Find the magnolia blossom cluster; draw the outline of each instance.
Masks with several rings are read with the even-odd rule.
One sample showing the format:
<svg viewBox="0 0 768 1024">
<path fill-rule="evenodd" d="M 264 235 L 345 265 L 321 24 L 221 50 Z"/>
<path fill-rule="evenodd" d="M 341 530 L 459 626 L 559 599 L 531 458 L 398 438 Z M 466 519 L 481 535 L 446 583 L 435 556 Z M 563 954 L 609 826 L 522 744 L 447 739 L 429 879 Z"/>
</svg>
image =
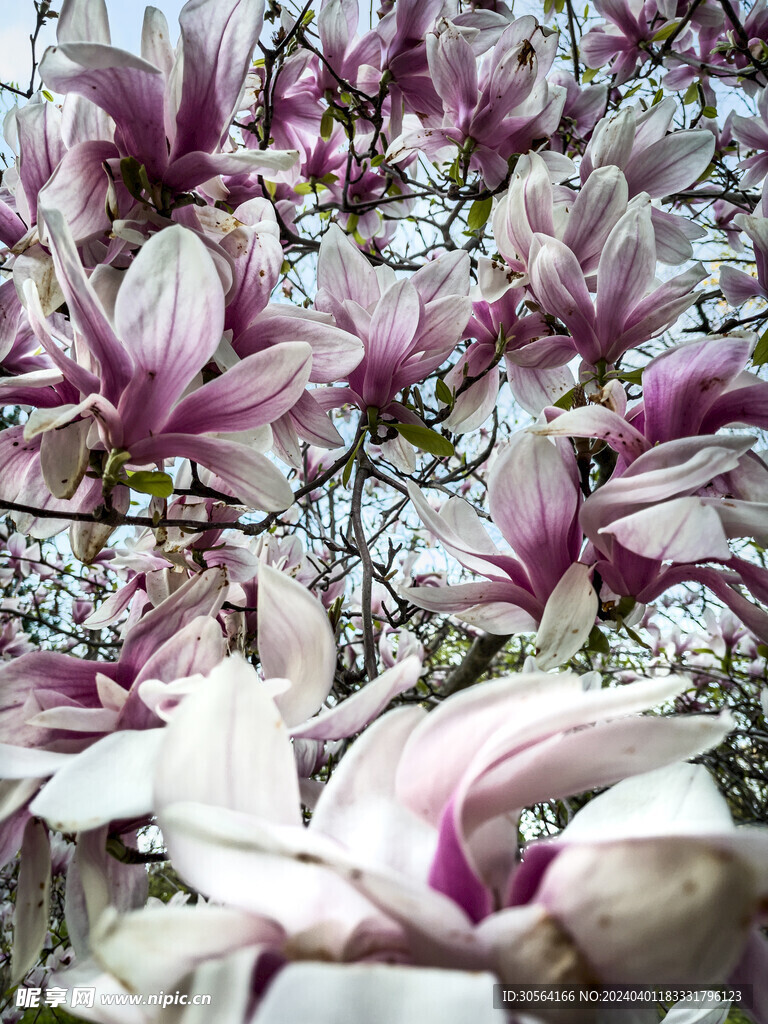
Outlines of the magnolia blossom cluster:
<svg viewBox="0 0 768 1024">
<path fill-rule="evenodd" d="M 718 0 L 601 1 L 568 70 L 557 30 L 502 3 L 394 0 L 367 31 L 356 0 L 323 0 L 316 12 L 272 4 L 265 28 L 263 0 L 189 0 L 181 11 L 176 45 L 162 12 L 146 8 L 139 56 L 112 45 L 105 0 L 64 0 L 38 71 L 43 89 L 5 117 L 5 137 L 16 158 L 0 184 L 0 408 L 0 505 L 13 523 L 0 534 L 0 850 L 6 866 L 19 855 L 9 981 L 95 989 L 98 1000 L 70 1012 L 101 1022 L 336 1023 L 363 1003 L 373 1024 L 493 1021 L 492 984 L 749 984 L 753 1020 L 768 1024 L 768 831 L 734 824 L 727 802 L 702 762 L 738 725 L 728 711 L 685 698 L 697 681 L 666 670 L 612 680 L 568 667 L 574 656 L 619 631 L 646 630 L 652 661 L 664 647 L 648 607 L 693 585 L 727 607 L 718 627 L 724 650 L 743 640 L 756 667 L 768 641 L 768 570 L 756 555 L 768 545 L 768 468 L 757 447 L 768 420 L 765 338 L 755 333 L 768 292 L 768 22 L 762 1 L 747 12 Z M 535 635 L 522 670 L 442 694 L 432 669 L 450 629 L 467 641 Z M 67 608 L 75 631 L 63 650 L 32 638 L 37 596 L 76 565 L 87 567 Z M 701 243 L 717 226 L 746 256 L 719 269 L 723 318 L 710 330 Z M 152 826 L 186 893 L 168 903 L 147 895 L 147 826 Z M 597 791 L 558 833 L 535 841 L 525 829 L 527 809 Z M 65 873 L 67 951 L 41 969 L 54 875 Z M 136 1006 L 121 998 L 160 992 L 211 993 L 216 1005 Z M 719 126 L 713 108 L 721 91 L 740 83 L 757 104 Z M 648 103 L 619 89 L 651 69 L 665 78 Z M 682 124 L 674 92 L 694 84 L 701 115 Z M 410 553 L 385 536 L 399 516 L 413 534 Z M 369 512 L 382 492 L 396 509 L 382 527 Z M 613 76 L 596 85 L 580 82 L 580 63 Z M 710 176 L 716 163 L 733 184 L 716 194 Z M 447 577 L 434 564 L 446 554 L 463 568 Z M 446 623 L 432 647 L 422 625 Z"/>
</svg>

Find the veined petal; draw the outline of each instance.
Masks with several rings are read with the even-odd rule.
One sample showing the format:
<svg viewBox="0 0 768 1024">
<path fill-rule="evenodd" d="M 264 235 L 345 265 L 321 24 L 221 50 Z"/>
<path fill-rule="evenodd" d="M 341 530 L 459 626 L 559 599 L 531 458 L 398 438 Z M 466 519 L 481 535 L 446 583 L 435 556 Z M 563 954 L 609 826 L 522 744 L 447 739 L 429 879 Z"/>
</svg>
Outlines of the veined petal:
<svg viewBox="0 0 768 1024">
<path fill-rule="evenodd" d="M 310 374 L 312 352 L 309 345 L 295 342 L 286 342 L 245 358 L 223 374 L 187 396 L 177 405 L 163 429 L 169 433 L 230 433 L 252 429 L 271 423 L 293 407 L 303 392 Z"/>
<path fill-rule="evenodd" d="M 234 441 L 183 434 L 161 434 L 131 445 L 132 462 L 141 465 L 176 456 L 191 459 L 217 475 L 231 490 L 232 494 L 248 504 L 266 511 L 283 511 L 293 503 L 293 492 L 286 479 L 274 464 L 262 454 Z"/>
<path fill-rule="evenodd" d="M 653 197 L 664 197 L 689 186 L 701 175 L 711 160 L 715 146 L 715 135 L 705 130 L 676 131 L 651 145 L 628 162 L 625 171 L 631 194 L 645 191 Z"/>
<path fill-rule="evenodd" d="M 61 212 L 40 206 L 49 236 L 57 277 L 67 303 L 73 323 L 88 348 L 99 362 L 103 381 L 103 394 L 114 404 L 133 372 L 129 356 L 114 331 L 82 267 L 71 233 Z"/>
<path fill-rule="evenodd" d="M 545 601 L 557 582 L 577 556 L 582 534 L 574 528 L 580 504 L 580 492 L 569 469 L 555 445 L 545 439 L 529 434 L 519 434 L 495 462 L 489 478 L 489 506 L 493 520 L 525 566 L 537 596 Z M 546 552 L 541 551 L 541 537 L 547 537 Z"/>
<path fill-rule="evenodd" d="M 603 406 L 590 405 L 565 412 L 545 425 L 538 425 L 528 428 L 531 433 L 552 436 L 599 438 L 607 441 L 609 445 L 629 462 L 640 456 L 651 447 L 642 433 L 615 412 Z"/>
<path fill-rule="evenodd" d="M 47 48 L 40 65 L 41 78 L 50 89 L 62 93 L 75 92 L 95 103 L 113 118 L 117 126 L 116 142 L 126 155 L 132 156 L 146 166 L 150 178 L 160 179 L 168 161 L 163 115 L 165 86 L 164 76 L 153 65 L 126 51 L 98 43 L 75 42 Z"/>
<path fill-rule="evenodd" d="M 376 303 L 380 296 L 379 286 L 374 269 L 363 254 L 337 225 L 331 225 L 321 241 L 317 272 L 318 278 L 318 288 L 328 296 L 332 303 L 340 304 L 346 299 L 355 300 L 364 310 Z M 332 311 L 325 303 L 321 305 L 317 306 L 325 311 Z"/>
<path fill-rule="evenodd" d="M 232 119 L 262 26 L 264 5 L 262 0 L 192 0 L 184 6 L 179 17 L 183 63 L 180 104 L 176 118 L 176 135 L 170 161 L 194 150 L 210 153 L 218 147 Z M 225 52 L 227 60 L 220 59 Z"/>
<path fill-rule="evenodd" d="M 624 547 L 648 558 L 683 563 L 715 559 L 727 561 L 732 557 L 724 529 L 716 508 L 697 497 L 682 497 L 646 508 L 615 520 L 601 529 L 599 533 L 609 533 Z"/>
<path fill-rule="evenodd" d="M 155 234 L 143 247 L 127 272 L 120 288 L 115 306 L 116 329 L 135 364 L 134 374 L 121 399 L 120 409 L 125 421 L 132 421 L 126 430 L 126 443 L 161 427 L 171 407 L 192 378 L 214 353 L 221 339 L 224 320 L 224 297 L 216 268 L 206 248 L 194 233 L 180 226 L 173 226 Z"/>
<path fill-rule="evenodd" d="M 407 354 L 418 328 L 422 304 L 418 293 L 409 281 L 399 281 L 389 288 L 375 308 L 371 322 L 362 396 L 368 405 L 383 406 L 392 398 L 393 377 L 400 363 Z"/>
<path fill-rule="evenodd" d="M 211 154 L 197 151 L 185 153 L 173 162 L 168 168 L 163 177 L 164 183 L 170 188 L 177 191 L 189 190 L 218 175 L 239 175 L 259 172 L 266 173 L 291 169 L 298 158 L 298 150 L 244 150 L 231 153 L 221 153 Z"/>
<path fill-rule="evenodd" d="M 600 258 L 597 277 L 596 330 L 606 350 L 621 332 L 629 312 L 635 308 L 648 291 L 654 278 L 656 263 L 655 238 L 651 221 L 650 204 L 628 210 L 609 234 Z"/>
</svg>

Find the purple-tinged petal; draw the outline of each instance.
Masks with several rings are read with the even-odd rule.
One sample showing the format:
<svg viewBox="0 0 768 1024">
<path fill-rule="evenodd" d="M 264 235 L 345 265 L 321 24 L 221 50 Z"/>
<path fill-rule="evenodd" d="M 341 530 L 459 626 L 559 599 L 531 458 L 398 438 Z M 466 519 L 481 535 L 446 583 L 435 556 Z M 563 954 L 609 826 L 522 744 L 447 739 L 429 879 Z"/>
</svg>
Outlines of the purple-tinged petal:
<svg viewBox="0 0 768 1024">
<path fill-rule="evenodd" d="M 623 547 L 649 558 L 680 563 L 713 560 L 728 561 L 731 555 L 723 525 L 715 508 L 696 497 L 682 497 L 641 510 L 615 520 L 598 532 L 611 534 Z"/>
<path fill-rule="evenodd" d="M 527 591 L 510 583 L 491 582 L 487 583 L 471 583 L 440 587 L 400 587 L 399 592 L 419 607 L 442 614 L 455 614 L 466 621 L 467 614 L 476 619 L 485 611 L 489 619 L 494 618 L 493 629 L 489 621 L 481 627 L 487 631 L 501 635 L 534 630 L 542 612 L 541 604 Z"/>
<path fill-rule="evenodd" d="M 163 429 L 168 433 L 231 433 L 253 429 L 272 422 L 292 408 L 301 396 L 308 381 L 311 365 L 311 349 L 306 343 L 286 342 L 270 347 L 267 351 L 248 356 L 223 374 L 185 397 L 175 408 Z"/>
<path fill-rule="evenodd" d="M 372 316 L 362 395 L 367 405 L 382 407 L 393 397 L 393 377 L 398 365 L 408 353 L 419 325 L 422 304 L 417 291 L 408 281 L 400 281 L 388 289 L 377 305 Z"/>
<path fill-rule="evenodd" d="M 489 478 L 489 505 L 492 517 L 507 541 L 523 561 L 538 599 L 546 600 L 557 582 L 578 556 L 581 536 L 576 524 L 580 502 L 580 492 L 558 449 L 548 440 L 529 434 L 519 434 L 495 462 Z M 541 551 L 541 537 L 547 537 L 546 552 Z"/>
<path fill-rule="evenodd" d="M 444 104 L 444 109 L 453 115 L 452 119 L 462 131 L 469 131 L 471 116 L 478 101 L 477 62 L 471 47 L 464 37 L 450 22 L 444 20 L 439 23 L 440 35 L 427 35 L 426 46 L 430 72 L 434 85 Z"/>
<path fill-rule="evenodd" d="M 283 678 L 291 680 L 291 687 L 275 699 L 288 726 L 300 725 L 320 708 L 331 690 L 336 664 L 336 646 L 333 632 L 323 605 L 301 584 L 264 563 L 260 567 L 258 575 L 258 633 L 259 653 L 263 671 L 267 678 Z M 296 623 L 301 623 L 301 629 L 297 631 Z"/>
<path fill-rule="evenodd" d="M 299 435 L 307 442 L 322 447 L 344 446 L 344 440 L 325 411 L 321 407 L 314 397 L 315 392 L 305 391 L 298 399 L 287 415 Z"/>
<path fill-rule="evenodd" d="M 221 340 L 224 318 L 224 298 L 216 268 L 205 247 L 194 233 L 178 225 L 156 233 L 143 247 L 126 274 L 115 303 L 115 326 L 135 365 L 135 372 L 121 399 L 120 410 L 126 423 L 126 444 L 162 427 L 171 407 L 197 372 L 212 356 Z"/>
<path fill-rule="evenodd" d="M 283 511 L 293 503 L 293 493 L 287 481 L 274 464 L 262 454 L 234 441 L 183 434 L 162 434 L 131 445 L 132 462 L 142 465 L 177 456 L 195 461 L 217 475 L 235 497 L 254 507 L 267 511 Z"/>
<path fill-rule="evenodd" d="M 190 0 L 184 7 L 179 17 L 183 58 L 180 105 L 176 116 L 176 135 L 171 156 L 173 162 L 183 154 L 195 151 L 210 153 L 219 147 L 232 119 L 262 26 L 264 5 L 262 0 Z M 222 53 L 227 55 L 226 61 L 221 59 Z"/>
<path fill-rule="evenodd" d="M 722 337 L 701 340 L 678 346 L 663 353 L 648 364 L 643 373 L 644 432 L 651 444 L 698 433 L 706 416 L 747 363 L 752 347 L 751 339 L 744 337 Z"/>
<path fill-rule="evenodd" d="M 650 445 L 645 436 L 618 414 L 603 406 L 592 405 L 575 409 L 558 416 L 549 423 L 528 428 L 531 433 L 549 436 L 599 438 L 607 441 L 609 445 L 629 462 L 633 461 L 649 449 Z"/>
<path fill-rule="evenodd" d="M 602 251 L 609 234 L 626 210 L 628 198 L 628 189 L 625 177 L 617 166 L 598 167 L 589 177 L 579 192 L 570 211 L 562 240 L 575 254 L 585 272 L 589 272 Z"/>
<path fill-rule="evenodd" d="M 613 116 L 603 118 L 597 125 L 588 146 L 580 169 L 583 182 L 594 168 L 609 165 L 614 165 L 624 169 L 631 155 L 635 137 L 635 112 L 629 108 L 624 108 Z"/>
<path fill-rule="evenodd" d="M 493 909 L 491 893 L 481 882 L 466 857 L 461 836 L 458 832 L 454 804 L 449 802 L 442 815 L 438 845 L 429 875 L 429 883 L 431 888 L 453 899 L 468 915 L 473 922 L 477 923 L 490 914 Z"/>
<path fill-rule="evenodd" d="M 324 295 L 324 301 L 316 303 L 319 309 L 328 312 L 334 312 L 334 306 L 342 303 L 344 299 L 352 299 L 366 310 L 380 298 L 380 290 L 374 269 L 363 254 L 337 225 L 331 225 L 321 241 L 317 272 L 319 289 Z"/>
<path fill-rule="evenodd" d="M 704 130 L 688 130 L 675 132 L 654 143 L 638 155 L 632 157 L 625 167 L 625 172 L 630 191 L 633 195 L 643 191 L 654 197 L 664 197 L 689 186 L 696 181 L 706 168 L 714 154 L 715 137 L 711 132 Z"/>
<path fill-rule="evenodd" d="M 55 208 L 64 215 L 75 242 L 79 244 L 96 236 L 103 236 L 111 230 L 111 222 L 106 210 L 107 193 L 110 182 L 103 164 L 107 160 L 118 156 L 117 150 L 113 143 L 106 141 L 85 141 L 68 150 L 50 179 L 40 193 L 40 204 L 43 209 Z M 116 182 L 117 191 L 132 203 L 124 186 Z"/>
<path fill-rule="evenodd" d="M 150 178 L 159 180 L 168 162 L 168 156 L 163 118 L 165 83 L 162 73 L 150 63 L 123 50 L 101 44 L 87 43 L 66 43 L 47 49 L 40 63 L 41 78 L 50 89 L 62 93 L 75 92 L 95 103 L 113 118 L 117 126 L 115 141 L 126 155 L 132 156 L 145 165 Z"/>
<path fill-rule="evenodd" d="M 413 654 L 369 682 L 356 693 L 346 698 L 333 708 L 322 711 L 319 716 L 291 730 L 291 735 L 295 738 L 330 740 L 347 738 L 360 731 L 382 712 L 394 697 L 416 685 L 421 669 L 421 661 Z"/>
<path fill-rule="evenodd" d="M 284 824 L 299 825 L 301 819 L 295 762 L 287 729 L 267 689 L 253 668 L 241 656 L 232 656 L 221 663 L 195 691 L 186 697 L 163 732 L 155 783 L 155 803 L 159 813 L 171 805 L 193 797 L 202 803 L 264 817 Z"/>
<path fill-rule="evenodd" d="M 557 239 L 538 234 L 533 236 L 529 253 L 529 270 L 532 291 L 545 310 L 556 316 L 564 322 L 574 337 L 574 344 L 581 355 L 591 362 L 601 357 L 603 351 L 595 333 L 595 311 L 579 263 L 572 251 Z"/>
<path fill-rule="evenodd" d="M 23 237 L 27 230 L 25 224 L 17 214 L 5 203 L 0 200 L 0 242 L 9 247 L 13 246 Z"/>
<path fill-rule="evenodd" d="M 80 420 L 58 429 L 46 432 L 41 440 L 40 461 L 41 471 L 46 484 L 54 497 L 62 499 L 72 498 L 79 486 L 88 465 L 89 453 L 86 442 L 90 424 L 89 420 Z"/>
<path fill-rule="evenodd" d="M 610 233 L 600 257 L 597 280 L 596 330 L 606 349 L 621 332 L 629 312 L 635 308 L 648 291 L 654 279 L 656 264 L 655 238 L 651 221 L 650 205 L 646 204 L 627 211 Z"/>
<path fill-rule="evenodd" d="M 239 175 L 257 172 L 264 173 L 287 170 L 294 166 L 298 158 L 298 150 L 245 150 L 231 153 L 221 153 L 211 154 L 195 151 L 184 154 L 174 161 L 163 175 L 163 181 L 171 190 L 182 191 L 192 189 L 218 175 Z"/>
<path fill-rule="evenodd" d="M 228 298 L 225 327 L 232 330 L 234 338 L 238 337 L 268 304 L 271 292 L 277 283 L 283 259 L 282 248 L 278 239 L 266 232 L 257 232 L 247 228 L 237 228 L 223 238 L 219 245 L 232 256 L 234 261 L 235 280 Z"/>
<path fill-rule="evenodd" d="M 756 278 L 727 265 L 720 268 L 719 283 L 722 291 L 729 304 L 735 307 L 739 306 L 752 297 L 763 295 L 764 289 Z"/>
<path fill-rule="evenodd" d="M 358 366 L 366 353 L 359 337 L 334 325 L 329 314 L 276 303 L 270 305 L 244 333 L 235 337 L 234 348 L 243 357 L 276 344 L 287 341 L 305 342 L 312 347 L 312 367 L 309 380 L 315 383 L 330 383 L 343 379 Z"/>
<path fill-rule="evenodd" d="M 133 374 L 130 357 L 116 335 L 98 300 L 94 290 L 83 271 L 72 236 L 60 211 L 51 208 L 42 210 L 49 238 L 58 280 L 64 294 L 73 323 L 91 352 L 100 364 L 104 396 L 114 403 Z"/>
<path fill-rule="evenodd" d="M 425 305 L 436 299 L 457 295 L 463 296 L 469 294 L 470 280 L 470 259 L 466 252 L 460 249 L 456 251 L 445 253 L 427 263 L 414 273 L 410 279 L 411 283 L 416 289 Z"/>
<path fill-rule="evenodd" d="M 516 583 L 523 585 L 527 582 L 527 576 L 516 560 L 499 552 L 467 503 L 461 498 L 450 499 L 442 513 L 436 513 L 419 489 L 410 483 L 408 487 L 409 494 L 423 523 L 458 561 L 467 568 L 497 581 L 511 579 Z M 466 506 L 460 513 L 452 511 L 459 505 Z M 462 516 L 457 523 L 457 516 Z M 448 509 L 450 514 L 445 514 Z"/>
<path fill-rule="evenodd" d="M 20 151 L 19 174 L 33 223 L 37 217 L 38 194 L 53 173 L 65 153 L 65 149 L 61 136 L 61 121 L 59 112 L 51 102 L 29 103 L 16 113 L 16 119 Z"/>
</svg>

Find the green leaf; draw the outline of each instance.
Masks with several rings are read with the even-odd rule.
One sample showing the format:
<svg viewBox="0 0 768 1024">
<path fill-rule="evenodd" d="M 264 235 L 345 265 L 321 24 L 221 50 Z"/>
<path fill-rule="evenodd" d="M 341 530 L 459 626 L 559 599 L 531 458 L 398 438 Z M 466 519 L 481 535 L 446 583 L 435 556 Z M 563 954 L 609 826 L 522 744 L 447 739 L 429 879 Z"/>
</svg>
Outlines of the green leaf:
<svg viewBox="0 0 768 1024">
<path fill-rule="evenodd" d="M 572 388 L 553 403 L 555 407 L 562 409 L 567 411 L 571 409 L 574 398 L 575 388 Z"/>
<path fill-rule="evenodd" d="M 606 636 L 597 626 L 594 626 L 589 635 L 586 647 L 590 652 L 608 655 L 610 654 L 610 645 Z"/>
<path fill-rule="evenodd" d="M 334 116 L 331 108 L 327 108 L 323 113 L 320 124 L 320 136 L 324 141 L 328 141 L 332 134 L 334 126 Z"/>
<path fill-rule="evenodd" d="M 483 228 L 490 215 L 492 207 L 492 197 L 488 197 L 487 199 L 474 201 L 469 211 L 468 218 L 468 227 L 472 230 L 479 230 Z"/>
<path fill-rule="evenodd" d="M 766 330 L 761 337 L 754 351 L 752 358 L 753 364 L 757 366 L 768 363 L 768 330 Z"/>
<path fill-rule="evenodd" d="M 422 450 L 439 457 L 448 457 L 454 454 L 455 450 L 453 444 L 440 434 L 426 427 L 410 424 L 393 424 L 394 429 L 407 441 Z"/>
<path fill-rule="evenodd" d="M 437 398 L 446 405 L 452 406 L 454 403 L 454 397 L 452 391 L 442 379 L 437 379 L 435 387 Z"/>
<path fill-rule="evenodd" d="M 42 95 L 48 100 L 52 102 L 53 102 L 54 98 L 53 94 L 51 93 L 47 90 L 43 89 L 42 91 Z"/>
<path fill-rule="evenodd" d="M 376 167 L 380 166 L 384 161 L 384 154 L 377 154 L 371 161 L 371 166 Z"/>
<path fill-rule="evenodd" d="M 581 76 L 581 80 L 582 84 L 587 84 L 591 83 L 598 73 L 598 69 L 586 68 Z"/>
<path fill-rule="evenodd" d="M 660 28 L 653 36 L 651 42 L 658 42 L 663 41 L 670 37 L 676 30 L 679 24 L 679 20 L 678 21 L 670 22 Z"/>
<path fill-rule="evenodd" d="M 663 98 L 664 94 L 663 89 L 659 88 L 655 94 L 652 102 L 652 106 L 654 106 L 661 102 Z"/>
<path fill-rule="evenodd" d="M 764 644 L 758 644 L 756 649 L 759 656 L 768 658 L 768 645 Z"/>
<path fill-rule="evenodd" d="M 699 92 L 699 87 L 697 82 L 693 82 L 687 89 L 683 97 L 683 103 L 687 105 L 693 102 L 698 98 Z"/>
<path fill-rule="evenodd" d="M 704 118 L 711 119 L 715 119 L 717 116 L 717 112 L 716 108 L 710 105 L 708 105 L 703 108 L 701 113 Z"/>
<path fill-rule="evenodd" d="M 617 375 L 622 380 L 630 384 L 641 385 L 642 381 L 642 369 L 637 369 L 633 370 L 623 371 Z"/>
<path fill-rule="evenodd" d="M 128 484 L 132 490 L 163 498 L 167 498 L 172 495 L 174 486 L 172 478 L 166 473 L 157 471 L 140 471 L 133 473 L 127 471 Z"/>
</svg>

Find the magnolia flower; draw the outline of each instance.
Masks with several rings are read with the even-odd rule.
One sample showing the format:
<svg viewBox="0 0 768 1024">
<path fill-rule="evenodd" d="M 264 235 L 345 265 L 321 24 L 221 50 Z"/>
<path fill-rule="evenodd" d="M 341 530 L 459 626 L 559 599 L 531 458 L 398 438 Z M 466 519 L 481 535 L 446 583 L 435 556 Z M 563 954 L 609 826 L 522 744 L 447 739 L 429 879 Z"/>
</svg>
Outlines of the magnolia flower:
<svg viewBox="0 0 768 1024">
<path fill-rule="evenodd" d="M 469 258 L 463 251 L 447 253 L 427 264 L 408 279 L 397 279 L 389 268 L 381 266 L 375 270 L 365 257 L 338 227 L 331 226 L 322 240 L 318 265 L 317 309 L 334 314 L 337 325 L 362 340 L 366 353 L 358 366 L 346 376 L 349 388 L 330 388 L 317 393 L 317 399 L 325 409 L 348 402 L 364 410 L 372 408 L 392 417 L 398 422 L 421 422 L 416 415 L 394 399 L 399 391 L 423 380 L 439 366 L 455 348 L 470 317 L 469 280 Z"/>
<path fill-rule="evenodd" d="M 114 180 L 121 181 L 121 158 L 131 158 L 144 168 L 156 200 L 164 207 L 178 193 L 190 190 L 221 174 L 288 169 L 297 159 L 296 151 L 228 150 L 227 138 L 262 25 L 264 0 L 188 0 L 179 17 L 181 40 L 175 57 L 170 47 L 168 25 L 161 11 L 147 7 L 142 34 L 142 57 L 111 46 L 106 8 L 103 0 L 66 0 L 59 21 L 57 46 L 46 49 L 40 64 L 40 74 L 47 87 L 70 98 L 81 97 L 74 116 L 81 119 L 83 140 L 72 144 L 45 188 L 46 203 L 64 212 L 77 239 L 110 228 L 105 206 L 111 184 L 102 164 L 109 162 Z M 94 130 L 90 112 L 95 106 L 109 116 L 115 133 L 104 136 L 100 123 Z"/>
<path fill-rule="evenodd" d="M 422 130 L 405 134 L 390 147 L 388 159 L 397 160 L 414 149 L 422 150 L 431 158 L 450 151 L 468 154 L 470 168 L 479 170 L 488 186 L 495 189 L 508 174 L 507 161 L 513 154 L 528 151 L 533 140 L 553 134 L 560 120 L 566 92 L 558 86 L 550 86 L 545 78 L 556 53 L 557 35 L 545 36 L 534 17 L 516 19 L 506 28 L 478 71 L 477 60 L 471 44 L 454 24 L 444 19 L 427 38 L 427 54 L 430 73 L 443 103 L 443 121 L 441 126 L 431 124 Z"/>
<path fill-rule="evenodd" d="M 155 790 L 161 825 L 175 865 L 187 882 L 222 905 L 104 914 L 92 933 L 93 960 L 79 969 L 97 988 L 141 992 L 178 986 L 195 992 L 204 979 L 231 977 L 235 989 L 227 1020 L 285 1021 L 297 1004 L 289 992 L 308 970 L 319 986 L 330 1021 L 349 997 L 348 985 L 367 980 L 382 1023 L 403 1019 L 395 989 L 412 993 L 416 1006 L 439 1005 L 446 1020 L 459 1022 L 481 1013 L 489 997 L 476 995 L 476 976 L 508 982 L 593 980 L 590 963 L 599 963 L 605 944 L 593 934 L 574 942 L 544 903 L 515 908 L 507 900 L 516 876 L 517 818 L 523 805 L 655 769 L 717 742 L 731 723 L 711 718 L 660 719 L 636 714 L 675 693 L 679 680 L 645 681 L 611 690 L 584 690 L 578 677 L 538 674 L 495 680 L 448 699 L 429 716 L 418 707 L 400 708 L 381 718 L 348 752 L 317 800 L 308 829 L 302 824 L 295 764 L 287 732 L 266 688 L 255 686 L 245 665 L 233 665 L 229 676 L 208 684 L 186 699 L 164 734 Z M 715 902 L 703 910 L 713 928 L 721 907 Z M 687 956 L 670 949 L 669 973 Z M 612 883 L 633 883 L 621 864 Z M 738 955 L 740 936 L 734 935 L 726 956 Z M 146 936 L 162 937 L 147 953 Z M 675 862 L 680 884 L 688 876 Z M 765 888 L 762 878 L 754 887 L 755 896 Z M 608 968 L 599 980 L 613 980 Z"/>
<path fill-rule="evenodd" d="M 217 267 L 198 236 L 177 225 L 152 236 L 124 275 L 104 274 L 95 280 L 86 277 L 61 213 L 50 210 L 46 215 L 57 274 L 70 310 L 77 340 L 68 356 L 56 342 L 42 314 L 33 282 L 26 282 L 25 293 L 32 327 L 61 374 L 43 379 L 46 384 L 65 380 L 78 399 L 34 411 L 22 432 L 27 445 L 2 489 L 14 501 L 26 475 L 40 474 L 56 499 L 69 499 L 77 493 L 92 451 L 102 451 L 102 488 L 106 495 L 122 480 L 119 467 L 149 465 L 177 456 L 191 459 L 214 472 L 228 489 L 259 508 L 282 509 L 292 503 L 292 490 L 278 469 L 259 452 L 225 435 L 257 430 L 283 415 L 300 398 L 310 372 L 311 350 L 305 343 L 287 343 L 244 359 L 222 376 L 190 391 L 220 343 L 224 324 L 224 297 Z M 18 431 L 13 428 L 0 436 L 0 444 L 15 445 Z M 86 493 L 92 509 L 99 501 L 92 487 Z M 28 381 L 19 376 L 10 383 L 10 392 Z"/>
</svg>

